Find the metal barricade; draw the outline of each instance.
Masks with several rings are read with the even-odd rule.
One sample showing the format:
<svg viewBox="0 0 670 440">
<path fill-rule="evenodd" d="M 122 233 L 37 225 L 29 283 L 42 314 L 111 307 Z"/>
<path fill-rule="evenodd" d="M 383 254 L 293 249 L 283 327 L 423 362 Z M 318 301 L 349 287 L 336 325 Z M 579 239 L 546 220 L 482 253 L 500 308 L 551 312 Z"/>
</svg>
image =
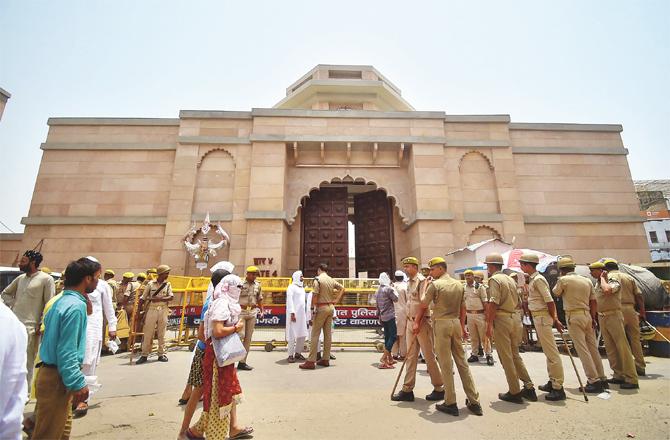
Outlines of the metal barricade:
<svg viewBox="0 0 670 440">
<path fill-rule="evenodd" d="M 378 279 L 335 279 L 345 287 L 345 294 L 341 303 L 335 306 L 336 316 L 333 321 L 334 325 L 332 338 L 333 346 L 342 348 L 351 347 L 373 347 L 378 350 L 382 339 L 376 306 L 373 301 L 378 285 Z M 264 296 L 263 303 L 264 314 L 258 316 L 251 346 L 263 346 L 266 351 L 272 351 L 275 347 L 286 347 L 286 291 L 291 282 L 291 278 L 259 278 Z M 313 278 L 304 278 L 305 291 L 312 291 Z"/>
</svg>

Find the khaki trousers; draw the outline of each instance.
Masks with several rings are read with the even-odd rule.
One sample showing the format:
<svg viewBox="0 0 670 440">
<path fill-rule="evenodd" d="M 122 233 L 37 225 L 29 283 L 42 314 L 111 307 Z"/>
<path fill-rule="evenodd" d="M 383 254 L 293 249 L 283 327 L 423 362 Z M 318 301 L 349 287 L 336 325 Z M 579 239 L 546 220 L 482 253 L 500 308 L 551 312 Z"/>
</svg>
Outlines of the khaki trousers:
<svg viewBox="0 0 670 440">
<path fill-rule="evenodd" d="M 31 395 L 32 378 L 34 373 L 34 368 L 35 360 L 38 350 L 40 337 L 36 333 L 34 328 L 27 328 L 28 337 L 27 342 L 27 365 L 26 363 L 27 371 L 28 395 Z"/>
<path fill-rule="evenodd" d="M 444 384 L 440 370 L 436 360 L 433 343 L 433 334 L 431 325 L 428 319 L 424 318 L 419 328 L 419 333 L 415 336 L 412 330 L 413 321 L 408 320 L 405 336 L 408 349 L 406 360 L 406 371 L 402 390 L 406 392 L 410 392 L 414 389 L 416 381 L 416 374 L 419 352 L 423 352 L 431 382 L 436 391 L 444 391 Z"/>
<path fill-rule="evenodd" d="M 517 313 L 498 312 L 494 321 L 494 336 L 497 352 L 505 373 L 510 393 L 517 394 L 522 391 L 518 381 L 523 381 L 525 389 L 534 387 L 524 363 L 519 353 L 520 334 L 519 327 L 520 325 Z"/>
<path fill-rule="evenodd" d="M 158 355 L 162 355 L 166 353 L 165 346 L 165 335 L 167 328 L 167 322 L 169 311 L 168 305 L 162 303 L 157 305 L 152 303 L 147 310 L 145 320 L 143 331 L 142 352 L 142 356 L 147 356 L 150 354 L 152 347 L 154 331 L 157 331 L 158 341 Z"/>
<path fill-rule="evenodd" d="M 623 379 L 626 383 L 638 384 L 638 378 L 632 353 L 625 335 L 623 314 L 620 310 L 613 313 L 599 314 L 599 320 L 608 359 L 610 366 L 614 372 L 613 378 L 618 379 Z"/>
<path fill-rule="evenodd" d="M 36 390 L 35 426 L 32 439 L 36 440 L 45 439 L 69 439 L 72 422 L 71 393 L 67 391 L 58 372 L 57 368 L 41 366 L 38 373 L 35 386 Z"/>
<path fill-rule="evenodd" d="M 624 319 L 624 328 L 633 355 L 635 360 L 635 365 L 638 370 L 644 370 L 646 366 L 640 336 L 640 321 L 638 312 L 635 310 L 633 305 L 622 305 L 622 311 Z"/>
<path fill-rule="evenodd" d="M 243 310 L 240 316 L 240 320 L 244 321 L 243 338 L 243 344 L 247 354 L 241 363 L 246 363 L 247 358 L 249 353 L 256 322 L 256 314 L 255 310 Z"/>
<path fill-rule="evenodd" d="M 320 333 L 323 331 L 323 349 L 322 360 L 329 361 L 332 342 L 332 323 L 334 307 L 333 305 L 324 305 L 317 308 L 316 314 L 313 320 L 313 324 L 310 337 L 310 351 L 308 361 L 316 362 L 317 357 Z"/>
<path fill-rule="evenodd" d="M 478 348 L 481 343 L 486 355 L 490 355 L 492 353 L 490 340 L 486 336 L 486 328 L 485 315 L 483 314 L 467 313 L 467 321 L 468 331 L 470 335 L 471 347 L 471 354 L 477 356 L 478 354 Z"/>
<path fill-rule="evenodd" d="M 553 319 L 547 314 L 538 314 L 535 311 L 534 322 L 536 332 L 547 361 L 547 370 L 549 378 L 552 384 L 552 388 L 558 390 L 562 388 L 564 380 L 564 372 L 562 363 L 552 330 L 553 324 Z"/>
<path fill-rule="evenodd" d="M 457 403 L 456 397 L 453 372 L 453 363 L 455 363 L 460 377 L 465 394 L 470 403 L 479 403 L 479 394 L 476 389 L 468 364 L 465 358 L 465 352 L 462 343 L 463 337 L 459 318 L 453 318 L 451 319 L 438 319 L 434 321 L 433 326 L 435 342 L 435 348 L 440 369 L 441 369 L 445 392 L 445 403 L 449 405 Z"/>
<path fill-rule="evenodd" d="M 599 352 L 590 314 L 584 310 L 572 312 L 566 312 L 567 323 L 569 333 L 580 360 L 589 383 L 595 383 L 602 380 L 606 380 L 601 357 Z"/>
</svg>

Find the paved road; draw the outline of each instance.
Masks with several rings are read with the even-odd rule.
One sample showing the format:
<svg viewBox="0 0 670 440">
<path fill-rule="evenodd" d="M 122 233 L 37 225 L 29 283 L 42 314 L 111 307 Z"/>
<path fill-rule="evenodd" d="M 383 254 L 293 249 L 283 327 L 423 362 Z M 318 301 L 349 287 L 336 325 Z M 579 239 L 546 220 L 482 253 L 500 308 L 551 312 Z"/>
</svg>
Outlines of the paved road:
<svg viewBox="0 0 670 440">
<path fill-rule="evenodd" d="M 566 402 L 550 403 L 541 399 L 536 403 L 517 405 L 497 401 L 497 393 L 506 390 L 503 370 L 497 362 L 495 366 L 475 365 L 472 371 L 481 396 L 484 417 L 474 417 L 463 406 L 465 398 L 456 374 L 458 402 L 462 409 L 459 418 L 434 411 L 434 405 L 420 398 L 413 403 L 395 403 L 388 400 L 397 370 L 379 370 L 375 368 L 379 355 L 373 351 L 352 350 L 336 353 L 338 358 L 330 368 L 304 372 L 285 362 L 285 353 L 282 349 L 267 353 L 258 348 L 251 352 L 249 363 L 256 367 L 254 371 L 239 373 L 246 400 L 238 411 L 243 424 L 254 426 L 257 439 L 293 439 L 310 437 L 320 439 L 364 438 L 373 439 L 439 438 L 496 439 L 623 439 L 630 432 L 640 439 L 670 439 L 670 359 L 649 357 L 648 378 L 642 378 L 639 392 L 624 392 L 614 389 L 609 400 L 592 397 L 587 405 L 577 391 L 578 384 L 568 357 L 562 357 L 566 375 L 566 387 L 569 398 Z M 181 422 L 182 409 L 177 402 L 187 376 L 190 354 L 185 351 L 172 351 L 168 363 L 151 362 L 138 366 L 129 366 L 125 354 L 104 357 L 98 369 L 103 388 L 94 398 L 88 416 L 74 421 L 73 438 L 108 439 L 130 438 L 157 439 L 175 438 Z M 546 381 L 545 359 L 542 353 L 524 353 L 523 358 L 536 385 Z M 416 397 L 422 397 L 430 391 L 430 384 L 423 364 L 418 375 Z"/>
</svg>

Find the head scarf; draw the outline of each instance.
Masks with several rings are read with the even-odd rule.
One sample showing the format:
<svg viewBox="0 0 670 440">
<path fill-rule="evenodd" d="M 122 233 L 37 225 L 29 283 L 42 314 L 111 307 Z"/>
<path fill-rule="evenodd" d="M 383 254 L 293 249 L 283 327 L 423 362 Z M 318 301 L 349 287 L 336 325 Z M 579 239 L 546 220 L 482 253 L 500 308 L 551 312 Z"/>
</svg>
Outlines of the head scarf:
<svg viewBox="0 0 670 440">
<path fill-rule="evenodd" d="M 215 287 L 212 297 L 212 301 L 205 315 L 205 334 L 207 338 L 211 337 L 211 331 L 214 321 L 221 321 L 225 322 L 229 325 L 237 323 L 241 312 L 241 307 L 239 304 L 239 298 L 241 290 L 242 281 L 237 275 L 229 274 Z"/>
<path fill-rule="evenodd" d="M 292 274 L 292 278 L 293 284 L 295 284 L 300 287 L 303 287 L 304 284 L 301 278 L 303 275 L 302 271 L 296 271 Z"/>
<path fill-rule="evenodd" d="M 231 262 L 227 261 L 220 261 L 213 265 L 210 269 L 212 273 L 220 269 L 226 270 L 229 273 L 233 273 L 235 267 Z"/>
<path fill-rule="evenodd" d="M 387 273 L 383 272 L 382 272 L 379 277 L 379 282 L 380 286 L 389 286 L 391 282 L 390 278 Z"/>
</svg>

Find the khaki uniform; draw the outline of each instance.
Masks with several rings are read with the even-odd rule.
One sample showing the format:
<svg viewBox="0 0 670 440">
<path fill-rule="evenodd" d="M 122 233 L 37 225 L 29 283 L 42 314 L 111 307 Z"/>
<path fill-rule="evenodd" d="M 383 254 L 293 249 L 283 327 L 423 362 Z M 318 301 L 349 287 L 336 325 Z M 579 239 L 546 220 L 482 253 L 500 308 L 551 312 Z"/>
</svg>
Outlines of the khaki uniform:
<svg viewBox="0 0 670 440">
<path fill-rule="evenodd" d="M 434 349 L 434 338 L 430 319 L 425 314 L 419 327 L 419 333 L 415 335 L 412 328 L 421 303 L 420 292 L 420 285 L 425 279 L 420 273 L 414 278 L 408 280 L 407 293 L 407 327 L 405 336 L 408 349 L 406 360 L 406 371 L 402 391 L 409 392 L 413 391 L 416 381 L 416 374 L 419 352 L 423 352 L 431 382 L 435 390 L 440 392 L 444 390 L 444 384 L 440 370 L 436 360 Z M 417 343 L 413 343 L 416 338 Z"/>
<path fill-rule="evenodd" d="M 52 276 L 41 271 L 37 271 L 33 275 L 21 274 L 10 283 L 2 292 L 2 301 L 10 308 L 21 323 L 26 327 L 27 335 L 27 347 L 26 358 L 28 392 L 30 395 L 35 360 L 39 347 L 40 338 L 39 333 L 43 318 L 43 311 L 46 304 L 55 294 L 55 284 Z"/>
<path fill-rule="evenodd" d="M 148 304 L 145 308 L 146 312 L 143 330 L 142 352 L 142 356 L 147 356 L 151 351 L 153 340 L 154 331 L 157 331 L 158 341 L 158 354 L 161 355 L 165 354 L 165 335 L 169 313 L 168 301 L 173 298 L 173 293 L 171 288 L 171 284 L 167 281 L 164 282 L 165 286 L 158 292 L 161 285 L 156 280 L 152 280 L 147 285 L 141 298 Z M 161 298 L 165 301 L 157 302 L 153 301 L 149 302 L 152 298 Z"/>
<path fill-rule="evenodd" d="M 590 311 L 590 301 L 595 299 L 595 290 L 590 280 L 573 272 L 571 272 L 559 278 L 553 290 L 554 295 L 562 298 L 569 333 L 576 351 L 580 359 L 588 381 L 593 384 L 606 379 L 593 327 Z"/>
<path fill-rule="evenodd" d="M 638 378 L 632 353 L 626 337 L 624 326 L 624 320 L 621 308 L 621 286 L 615 278 L 608 275 L 608 282 L 612 287 L 612 294 L 606 296 L 600 287 L 600 279 L 595 288 L 595 294 L 598 307 L 599 324 L 605 344 L 606 352 L 610 366 L 614 372 L 613 379 L 623 379 L 626 383 L 638 384 Z"/>
<path fill-rule="evenodd" d="M 242 310 L 240 317 L 240 319 L 244 321 L 244 328 L 243 343 L 247 354 L 241 363 L 246 363 L 252 340 L 252 338 L 255 327 L 258 310 L 258 306 L 262 303 L 263 298 L 261 286 L 259 282 L 255 281 L 251 283 L 245 279 L 243 283 L 239 299 Z"/>
<path fill-rule="evenodd" d="M 490 301 L 498 306 L 494 322 L 494 337 L 499 358 L 505 373 L 510 393 L 515 395 L 521 392 L 519 380 L 523 381 L 525 389 L 534 387 L 519 352 L 520 335 L 519 330 L 520 322 L 516 310 L 518 302 L 517 287 L 513 279 L 499 271 L 489 278 L 489 295 Z"/>
<path fill-rule="evenodd" d="M 119 283 L 113 279 L 111 279 L 107 281 L 107 282 L 112 290 L 112 301 L 115 308 L 118 302 L 117 300 L 119 287 Z"/>
<path fill-rule="evenodd" d="M 132 322 L 133 311 L 134 307 L 135 300 L 137 293 L 141 291 L 141 287 L 140 283 L 136 281 L 132 281 L 124 286 L 120 285 L 118 293 L 121 303 L 125 297 L 128 301 L 124 307 L 129 323 Z"/>
<path fill-rule="evenodd" d="M 534 324 L 538 337 L 540 343 L 547 360 L 547 370 L 553 389 L 559 390 L 562 388 L 564 380 L 564 372 L 562 363 L 553 333 L 553 319 L 549 313 L 548 304 L 554 302 L 551 296 L 547 280 L 540 274 L 537 271 L 530 276 L 528 300 L 528 307 L 534 319 Z"/>
<path fill-rule="evenodd" d="M 475 283 L 471 286 L 466 284 L 464 287 L 464 298 L 467 315 L 467 324 L 471 342 L 471 354 L 477 356 L 479 344 L 483 347 L 486 355 L 492 354 L 491 348 L 491 344 L 486 335 L 485 308 L 485 304 L 488 300 L 486 289 L 482 284 Z"/>
<path fill-rule="evenodd" d="M 621 286 L 621 303 L 624 320 L 624 329 L 631 348 L 631 351 L 635 359 L 636 368 L 641 371 L 645 370 L 646 364 L 644 358 L 641 342 L 640 333 L 640 323 L 639 314 L 635 309 L 637 302 L 635 297 L 643 295 L 635 280 L 632 276 L 616 270 L 608 272 L 610 276 L 618 281 Z"/>
<path fill-rule="evenodd" d="M 312 362 L 316 362 L 320 335 L 323 330 L 323 349 L 322 360 L 329 361 L 332 342 L 332 324 L 334 309 L 334 304 L 338 293 L 343 290 L 343 286 L 325 273 L 322 273 L 314 279 L 313 292 L 313 297 L 316 298 L 316 313 L 313 318 L 310 339 L 310 351 L 308 361 Z"/>
<path fill-rule="evenodd" d="M 479 395 L 477 391 L 465 357 L 465 353 L 462 344 L 463 335 L 460 320 L 461 309 L 465 307 L 464 294 L 464 288 L 462 284 L 445 273 L 444 275 L 430 284 L 421 303 L 426 306 L 433 304 L 433 326 L 435 346 L 438 361 L 442 374 L 445 392 L 445 404 L 449 405 L 457 403 L 454 382 L 452 358 L 458 370 L 465 394 L 470 404 L 479 404 Z"/>
</svg>

